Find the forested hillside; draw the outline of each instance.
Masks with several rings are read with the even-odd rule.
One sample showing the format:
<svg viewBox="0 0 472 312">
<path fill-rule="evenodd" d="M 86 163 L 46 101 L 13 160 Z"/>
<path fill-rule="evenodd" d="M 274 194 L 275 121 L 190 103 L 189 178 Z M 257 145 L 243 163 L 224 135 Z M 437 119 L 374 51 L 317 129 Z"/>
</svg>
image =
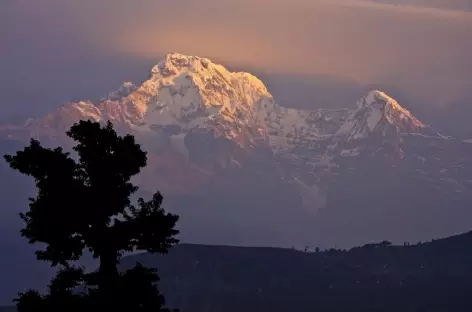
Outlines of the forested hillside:
<svg viewBox="0 0 472 312">
<path fill-rule="evenodd" d="M 338 250 L 307 252 L 289 249 L 191 245 L 182 244 L 174 247 L 166 257 L 142 254 L 125 258 L 123 264 L 126 268 L 138 261 L 144 265 L 158 267 L 162 280 L 161 286 L 171 307 L 179 307 L 183 312 L 216 311 L 340 311 L 364 312 L 369 311 L 411 312 L 415 311 L 442 312 L 472 311 L 472 301 L 469 295 L 472 289 L 472 232 L 444 239 L 414 245 L 392 246 L 387 242 L 354 248 L 348 251 Z"/>
</svg>

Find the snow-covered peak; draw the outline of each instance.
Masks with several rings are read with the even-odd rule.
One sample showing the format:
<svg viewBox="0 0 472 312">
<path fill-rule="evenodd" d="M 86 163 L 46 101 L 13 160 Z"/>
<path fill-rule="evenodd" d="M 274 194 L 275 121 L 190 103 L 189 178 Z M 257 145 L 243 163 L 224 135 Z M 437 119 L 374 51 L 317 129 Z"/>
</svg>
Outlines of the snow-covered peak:
<svg viewBox="0 0 472 312">
<path fill-rule="evenodd" d="M 133 130 L 150 133 L 160 132 L 172 129 L 173 133 L 184 133 L 198 129 L 209 129 L 220 135 L 233 139 L 239 136 L 245 126 L 249 126 L 257 129 L 259 125 L 256 111 L 260 107 L 274 107 L 273 98 L 261 81 L 251 74 L 242 72 L 230 72 L 224 67 L 201 57 L 172 53 L 167 55 L 151 69 L 149 77 L 138 86 L 127 82 L 98 102 L 83 101 L 67 104 L 34 123 L 35 127 L 45 128 L 62 132 L 75 122 L 82 119 L 92 119 L 98 121 L 105 121 L 110 120 L 127 131 Z"/>
<path fill-rule="evenodd" d="M 160 61 L 151 69 L 149 81 L 157 82 L 158 81 L 164 84 L 171 84 L 177 82 L 178 79 L 188 79 L 202 89 L 209 86 L 206 84 L 218 82 L 230 87 L 239 80 L 248 85 L 257 91 L 266 95 L 270 95 L 267 90 L 263 82 L 256 77 L 246 72 L 230 72 L 223 66 L 212 62 L 211 60 L 197 56 L 189 56 L 178 53 L 171 53 L 166 55 L 164 59 Z"/>
<path fill-rule="evenodd" d="M 162 76 L 164 77 L 177 75 L 184 71 L 193 71 L 195 72 L 207 67 L 212 62 L 207 59 L 194 56 L 189 56 L 177 53 L 169 53 L 151 69 L 150 78 L 157 76 Z"/>
<path fill-rule="evenodd" d="M 396 101 L 385 93 L 378 90 L 372 90 L 357 102 L 357 109 L 352 113 L 348 119 L 338 131 L 336 135 L 346 137 L 346 140 L 365 138 L 371 133 L 378 133 L 384 136 L 389 132 L 398 133 L 413 133 L 427 127 L 422 123 Z"/>
<path fill-rule="evenodd" d="M 412 130 L 425 127 L 426 126 L 413 116 L 409 111 L 404 108 L 394 99 L 383 92 L 378 90 L 374 90 L 369 92 L 366 96 L 357 103 L 358 109 L 370 108 L 376 118 L 380 117 L 384 117 L 388 123 L 404 128 L 406 127 Z M 368 125 L 372 130 L 376 123 L 380 122 L 380 118 L 379 120 L 372 118 L 372 122 Z"/>
<path fill-rule="evenodd" d="M 254 109 L 257 103 L 264 100 L 273 100 L 262 81 L 248 73 L 230 72 L 224 67 L 214 63 L 207 59 L 196 56 L 188 56 L 177 53 L 170 53 L 153 67 L 148 80 L 143 83 L 130 97 L 145 97 L 146 105 L 142 106 L 143 118 L 149 123 L 164 125 L 177 125 L 186 128 L 198 126 L 202 127 L 207 123 L 208 119 L 217 116 L 228 121 L 242 122 L 254 114 Z"/>
</svg>

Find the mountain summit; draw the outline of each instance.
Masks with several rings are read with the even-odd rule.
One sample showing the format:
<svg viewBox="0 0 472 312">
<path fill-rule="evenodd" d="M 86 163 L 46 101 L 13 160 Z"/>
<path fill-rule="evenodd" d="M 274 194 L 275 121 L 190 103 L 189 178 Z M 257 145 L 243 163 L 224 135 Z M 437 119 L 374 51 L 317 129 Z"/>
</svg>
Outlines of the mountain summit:
<svg viewBox="0 0 472 312">
<path fill-rule="evenodd" d="M 346 141 L 365 138 L 371 134 L 376 133 L 384 136 L 391 132 L 398 133 L 414 133 L 419 132 L 427 127 L 417 119 L 407 110 L 402 107 L 392 98 L 383 92 L 376 90 L 372 90 L 357 102 L 357 109 L 351 114 L 346 122 L 337 132 L 337 135 L 344 136 Z"/>
</svg>

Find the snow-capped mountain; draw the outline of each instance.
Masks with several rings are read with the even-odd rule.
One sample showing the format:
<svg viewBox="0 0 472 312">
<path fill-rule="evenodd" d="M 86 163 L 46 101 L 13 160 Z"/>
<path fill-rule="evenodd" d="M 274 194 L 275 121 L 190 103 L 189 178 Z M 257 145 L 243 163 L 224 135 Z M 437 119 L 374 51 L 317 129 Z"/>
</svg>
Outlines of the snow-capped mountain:
<svg viewBox="0 0 472 312">
<path fill-rule="evenodd" d="M 398 102 L 383 92 L 376 90 L 372 90 L 357 102 L 357 108 L 351 112 L 348 118 L 336 132 L 332 143 L 328 148 L 329 154 L 345 156 L 355 156 L 362 152 L 376 153 L 382 151 L 388 146 L 396 151 L 389 150 L 388 153 L 397 154 L 398 157 L 403 157 L 402 144 L 404 136 L 415 135 L 434 138 L 442 140 L 447 140 L 447 138 L 433 131 L 430 126 L 425 125 L 421 122 L 406 109 L 400 106 Z"/>
<path fill-rule="evenodd" d="M 386 136 L 390 133 L 398 134 L 403 133 L 415 133 L 421 131 L 427 127 L 418 120 L 407 110 L 402 107 L 393 99 L 384 93 L 376 90 L 370 92 L 364 97 L 357 102 L 357 108 L 337 132 L 336 135 L 343 137 L 344 141 L 356 140 L 364 138 L 375 133 Z"/>
<path fill-rule="evenodd" d="M 279 106 L 261 81 L 249 73 L 231 72 L 205 58 L 171 53 L 152 68 L 147 79 L 139 85 L 127 82 L 97 102 L 87 101 L 68 103 L 42 118 L 29 120 L 25 124 L 0 127 L 0 138 L 26 142 L 32 136 L 47 145 L 69 145 L 64 133 L 75 121 L 87 119 L 103 122 L 111 120 L 119 131 L 133 133 L 149 153 L 148 167 L 137 179 L 143 189 L 151 192 L 158 188 L 166 195 L 177 198 L 175 206 L 186 206 L 185 196 L 193 196 L 192 205 L 215 206 L 226 211 L 225 217 L 237 223 L 240 216 L 227 211 L 224 206 L 232 206 L 231 211 L 241 209 L 236 203 L 243 197 L 252 200 L 250 211 L 252 219 L 259 215 L 262 224 L 276 230 L 286 222 L 298 223 L 297 233 L 287 237 L 299 239 L 322 229 L 321 236 L 336 229 L 336 222 L 348 216 L 347 228 L 358 220 L 385 223 L 383 227 L 370 231 L 381 239 L 414 236 L 411 229 L 423 226 L 414 213 L 403 220 L 391 221 L 406 212 L 414 212 L 421 217 L 433 211 L 441 216 L 450 214 L 450 199 L 460 211 L 450 217 L 456 221 L 435 226 L 423 221 L 426 235 L 435 236 L 449 233 L 452 228 L 460 227 L 468 210 L 462 209 L 472 198 L 472 165 L 469 160 L 472 144 L 438 134 L 384 92 L 373 90 L 351 107 L 339 110 L 301 110 Z M 361 236 L 355 233 L 338 241 L 357 243 Z M 393 229 L 407 222 L 403 236 Z M 268 225 L 262 220 L 272 214 L 275 224 Z M 388 211 L 371 208 L 379 205 L 388 207 Z M 241 220 L 239 226 L 249 226 Z M 383 220 L 386 215 L 394 216 Z"/>
</svg>

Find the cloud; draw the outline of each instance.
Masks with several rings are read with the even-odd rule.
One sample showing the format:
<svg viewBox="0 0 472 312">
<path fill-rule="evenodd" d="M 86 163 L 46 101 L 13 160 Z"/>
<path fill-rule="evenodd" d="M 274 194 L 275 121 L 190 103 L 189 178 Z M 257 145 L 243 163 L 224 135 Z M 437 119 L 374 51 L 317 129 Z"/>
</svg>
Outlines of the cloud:
<svg viewBox="0 0 472 312">
<path fill-rule="evenodd" d="M 420 8 L 428 8 L 439 9 L 439 11 L 445 11 L 449 10 L 471 12 L 472 10 L 472 0 L 369 0 L 369 1 L 381 4 L 388 4 L 408 6 L 411 7 L 411 6 Z"/>
<path fill-rule="evenodd" d="M 128 0 L 76 1 L 43 0 L 35 2 L 20 0 L 6 8 L 4 18 L 9 24 L 6 35 L 2 34 L 1 41 L 11 41 L 5 53 L 14 59 L 16 55 L 32 58 L 25 50 L 36 51 L 35 62 L 48 62 L 51 66 L 59 61 L 79 63 L 87 58 L 156 61 L 165 53 L 174 51 L 207 57 L 231 66 L 257 71 L 346 78 L 367 84 L 393 85 L 407 92 L 421 94 L 433 104 L 444 104 L 467 92 L 472 82 L 472 64 L 470 57 L 472 50 L 472 14 L 452 7 L 425 7 L 417 0 L 416 6 L 388 4 L 383 1 L 333 0 L 179 0 L 172 1 L 152 0 L 132 1 Z"/>
</svg>

